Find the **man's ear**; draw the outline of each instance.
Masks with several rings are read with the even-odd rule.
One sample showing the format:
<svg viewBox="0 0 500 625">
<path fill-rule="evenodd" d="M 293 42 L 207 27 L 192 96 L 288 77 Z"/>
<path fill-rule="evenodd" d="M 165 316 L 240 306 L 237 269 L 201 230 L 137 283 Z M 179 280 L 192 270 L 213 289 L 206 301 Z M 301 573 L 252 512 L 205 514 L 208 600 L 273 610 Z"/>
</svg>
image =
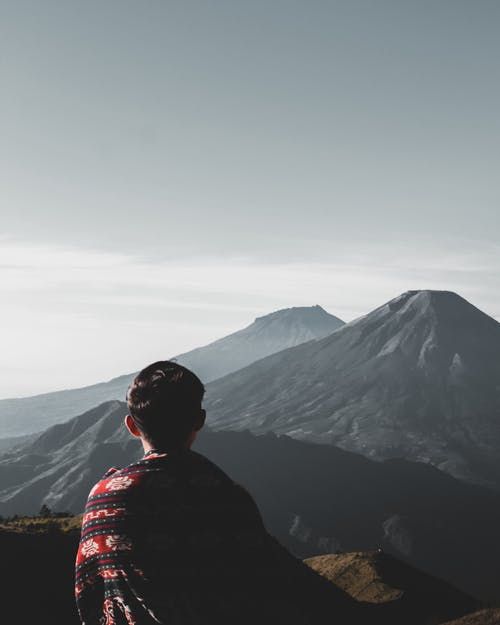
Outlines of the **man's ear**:
<svg viewBox="0 0 500 625">
<path fill-rule="evenodd" d="M 206 417 L 206 411 L 203 409 L 201 409 L 198 417 L 194 425 L 194 430 L 197 431 L 201 430 L 205 423 Z"/>
<path fill-rule="evenodd" d="M 127 414 L 124 419 L 125 425 L 131 435 L 135 437 L 141 437 L 141 433 L 135 422 L 131 416 L 130 414 Z"/>
</svg>

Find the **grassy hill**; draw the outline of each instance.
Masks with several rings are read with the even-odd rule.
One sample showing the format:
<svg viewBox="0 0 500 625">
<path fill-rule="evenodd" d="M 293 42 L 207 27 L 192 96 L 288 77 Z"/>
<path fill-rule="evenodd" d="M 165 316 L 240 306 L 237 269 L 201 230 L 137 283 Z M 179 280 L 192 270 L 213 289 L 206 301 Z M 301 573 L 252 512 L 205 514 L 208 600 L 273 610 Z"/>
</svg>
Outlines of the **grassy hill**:
<svg viewBox="0 0 500 625">
<path fill-rule="evenodd" d="M 376 605 L 393 603 L 393 615 L 406 625 L 420 625 L 424 623 L 440 623 L 473 611 L 478 608 L 478 601 L 442 581 L 406 564 L 381 550 L 369 552 L 354 552 L 334 555 L 330 554 L 309 558 L 304 561 L 312 568 L 358 601 Z"/>
<path fill-rule="evenodd" d="M 31 535 L 40 535 L 60 533 L 74 536 L 78 536 L 81 527 L 82 519 L 82 515 L 59 514 L 54 516 L 18 516 L 0 521 L 0 533 L 5 533 Z"/>
</svg>

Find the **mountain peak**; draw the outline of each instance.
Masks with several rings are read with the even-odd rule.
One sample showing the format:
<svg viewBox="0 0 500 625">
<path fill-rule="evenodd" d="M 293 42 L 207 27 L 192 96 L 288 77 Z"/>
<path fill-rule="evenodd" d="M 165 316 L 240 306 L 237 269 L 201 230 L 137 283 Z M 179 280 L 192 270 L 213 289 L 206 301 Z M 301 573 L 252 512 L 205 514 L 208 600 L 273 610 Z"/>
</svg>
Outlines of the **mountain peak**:
<svg viewBox="0 0 500 625">
<path fill-rule="evenodd" d="M 444 302 L 465 303 L 469 304 L 465 299 L 453 291 L 424 289 L 420 290 L 408 290 L 387 303 L 394 309 L 404 305 L 410 302 L 417 303 L 422 306 L 429 305 L 430 303 L 435 304 Z"/>
<path fill-rule="evenodd" d="M 255 318 L 254 323 L 275 320 L 290 320 L 294 319 L 298 321 L 311 322 L 322 319 L 329 320 L 333 322 L 333 323 L 338 322 L 339 325 L 343 325 L 344 322 L 329 313 L 323 308 L 317 304 L 312 306 L 291 307 L 277 310 L 272 312 Z"/>
<path fill-rule="evenodd" d="M 253 323 L 242 329 L 202 347 L 174 356 L 176 360 L 196 373 L 206 383 L 235 371 L 272 354 L 311 340 L 322 339 L 336 330 L 345 323 L 327 312 L 318 305 L 308 307 L 296 307 L 279 310 L 256 319 Z M 86 387 L 19 399 L 8 399 L 0 401 L 0 426 L 4 437 L 28 434 L 39 431 L 54 423 L 61 422 L 108 400 L 122 399 L 135 373 L 130 373 L 105 382 Z M 158 350 L 159 358 L 173 355 Z"/>
<path fill-rule="evenodd" d="M 423 289 L 425 290 L 410 290 L 391 300 L 371 314 L 384 310 L 399 314 L 410 313 L 421 315 L 427 315 L 432 314 L 436 320 L 440 320 L 447 323 L 485 323 L 489 325 L 499 323 L 494 319 L 483 312 L 457 293 L 452 291 Z"/>
<path fill-rule="evenodd" d="M 313 340 L 321 339 L 331 334 L 345 324 L 342 320 L 327 312 L 320 305 L 295 307 L 278 310 L 255 319 L 253 323 L 236 335 L 253 339 L 258 338 L 270 344 L 277 341 L 289 347 Z M 269 353 L 279 351 L 278 349 L 272 349 Z"/>
</svg>

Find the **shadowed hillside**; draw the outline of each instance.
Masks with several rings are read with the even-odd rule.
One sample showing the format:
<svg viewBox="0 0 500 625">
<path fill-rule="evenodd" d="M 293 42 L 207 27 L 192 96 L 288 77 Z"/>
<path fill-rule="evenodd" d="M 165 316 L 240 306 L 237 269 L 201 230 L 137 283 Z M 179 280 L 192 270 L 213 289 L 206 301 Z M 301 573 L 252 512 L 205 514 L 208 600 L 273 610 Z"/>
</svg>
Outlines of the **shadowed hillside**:
<svg viewBox="0 0 500 625">
<path fill-rule="evenodd" d="M 14 609 L 16 625 L 52 625 L 56 624 L 79 625 L 73 597 L 73 568 L 79 534 L 77 527 L 78 519 L 32 519 L 19 520 L 0 526 L 0 548 L 2 552 L 2 595 Z M 371 553 L 355 553 L 338 555 L 326 555 L 311 559 L 305 562 L 332 583 L 366 605 L 367 623 L 374 625 L 436 625 L 451 617 L 460 616 L 478 608 L 478 603 L 466 595 L 388 556 Z M 331 613 L 325 615 L 325 622 L 335 622 L 343 617 L 333 607 Z M 29 565 L 29 582 L 27 586 L 26 565 Z M 26 587 L 29 588 L 29 601 L 26 601 Z M 483 625 L 481 621 L 473 625 Z M 8 562 L 8 575 L 5 568 Z"/>
<path fill-rule="evenodd" d="M 34 530 L 29 529 L 30 520 L 26 520 L 18 525 L 0 525 L 0 548 L 2 555 L 0 567 L 2 587 L 2 622 L 10 622 L 22 625 L 80 625 L 74 600 L 73 582 L 74 578 L 74 565 L 79 531 L 65 532 L 57 529 L 57 522 L 48 525 L 44 518 L 38 529 Z"/>
<path fill-rule="evenodd" d="M 384 549 L 476 596 L 490 598 L 500 596 L 496 573 L 500 555 L 498 528 L 500 524 L 500 495 L 492 491 L 460 482 L 430 466 L 401 460 L 375 462 L 331 446 L 317 445 L 271 434 L 259 436 L 241 432 L 203 430 L 194 448 L 212 459 L 254 495 L 271 532 L 299 557 L 306 557 L 327 552 Z M 44 502 L 53 510 L 81 511 L 89 490 L 110 466 L 123 466 L 140 457 L 140 446 L 127 434 L 122 422 L 127 408 L 122 402 L 109 402 L 63 424 L 51 427 L 34 441 L 2 456 L 0 460 L 0 514 L 36 513 Z"/>
</svg>

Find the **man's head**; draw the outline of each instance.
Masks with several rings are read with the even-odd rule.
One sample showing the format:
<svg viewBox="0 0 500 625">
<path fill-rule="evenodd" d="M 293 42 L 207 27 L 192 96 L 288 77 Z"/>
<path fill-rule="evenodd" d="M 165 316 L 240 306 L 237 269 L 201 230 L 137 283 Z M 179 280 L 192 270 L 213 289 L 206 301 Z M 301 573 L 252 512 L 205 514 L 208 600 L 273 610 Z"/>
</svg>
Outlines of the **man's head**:
<svg viewBox="0 0 500 625">
<path fill-rule="evenodd" d="M 190 447 L 198 432 L 203 426 L 205 419 L 205 412 L 201 406 L 204 393 L 204 386 L 198 377 L 188 369 L 173 361 L 158 361 L 145 368 L 138 374 L 130 385 L 127 392 L 127 401 L 129 412 L 125 419 L 126 426 L 133 435 L 141 438 L 146 447 L 160 448 L 166 450 L 174 450 Z"/>
</svg>

